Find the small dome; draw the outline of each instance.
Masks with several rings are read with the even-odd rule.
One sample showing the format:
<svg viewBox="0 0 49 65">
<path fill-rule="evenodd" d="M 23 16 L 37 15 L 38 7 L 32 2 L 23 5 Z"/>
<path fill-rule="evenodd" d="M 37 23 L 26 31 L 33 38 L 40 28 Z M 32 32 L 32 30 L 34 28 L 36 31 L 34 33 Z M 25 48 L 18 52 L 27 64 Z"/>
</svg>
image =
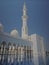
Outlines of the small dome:
<svg viewBox="0 0 49 65">
<path fill-rule="evenodd" d="M 17 38 L 18 36 L 18 32 L 15 28 L 15 30 L 12 30 L 10 34 L 12 37 Z"/>
<path fill-rule="evenodd" d="M 3 26 L 0 22 L 0 32 L 3 32 Z"/>
</svg>

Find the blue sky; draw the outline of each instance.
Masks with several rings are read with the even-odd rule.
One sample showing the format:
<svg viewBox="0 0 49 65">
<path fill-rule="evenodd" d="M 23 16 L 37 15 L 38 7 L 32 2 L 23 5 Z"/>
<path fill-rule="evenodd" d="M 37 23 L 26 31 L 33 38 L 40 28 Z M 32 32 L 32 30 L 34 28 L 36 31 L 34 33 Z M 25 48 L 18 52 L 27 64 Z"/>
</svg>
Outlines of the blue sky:
<svg viewBox="0 0 49 65">
<path fill-rule="evenodd" d="M 49 41 L 48 43 L 49 39 L 49 0 L 25 0 L 26 1 L 27 13 L 28 17 L 28 21 L 27 25 L 28 23 L 28 28 L 29 30 L 28 31 L 29 35 L 36 33 L 42 36 L 47 40 L 47 44 L 46 44 L 48 49 L 49 45 Z M 23 12 L 23 10 L 22 12 L 23 8 L 24 0 L 0 0 L 0 19 L 1 23 L 4 25 L 4 30 L 5 32 L 9 32 L 10 34 L 11 30 L 16 29 L 17 29 L 20 35 L 21 35 L 22 21 L 21 16 L 22 18 Z"/>
</svg>

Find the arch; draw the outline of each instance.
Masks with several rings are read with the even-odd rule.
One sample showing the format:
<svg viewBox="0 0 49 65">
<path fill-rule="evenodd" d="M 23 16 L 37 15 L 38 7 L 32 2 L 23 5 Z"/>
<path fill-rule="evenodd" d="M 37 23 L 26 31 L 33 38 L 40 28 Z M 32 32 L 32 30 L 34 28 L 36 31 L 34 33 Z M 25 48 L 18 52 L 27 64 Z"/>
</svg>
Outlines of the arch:
<svg viewBox="0 0 49 65">
<path fill-rule="evenodd" d="M 2 47 L 6 46 L 6 41 L 2 41 L 1 46 L 4 46 Z"/>
<path fill-rule="evenodd" d="M 10 43 L 9 41 L 8 46 L 11 46 L 11 42 Z"/>
<path fill-rule="evenodd" d="M 13 46 L 15 47 L 16 45 L 14 42 Z"/>
</svg>

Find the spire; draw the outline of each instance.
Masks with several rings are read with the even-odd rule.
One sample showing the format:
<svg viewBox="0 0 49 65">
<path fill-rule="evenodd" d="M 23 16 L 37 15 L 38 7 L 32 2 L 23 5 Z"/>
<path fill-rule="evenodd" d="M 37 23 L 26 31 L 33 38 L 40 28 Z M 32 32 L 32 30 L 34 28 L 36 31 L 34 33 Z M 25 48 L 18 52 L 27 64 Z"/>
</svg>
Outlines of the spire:
<svg viewBox="0 0 49 65">
<path fill-rule="evenodd" d="M 26 3 L 24 1 L 24 10 L 26 10 Z"/>
<path fill-rule="evenodd" d="M 26 14 L 26 3 L 24 1 L 23 12 L 24 17 Z"/>
</svg>

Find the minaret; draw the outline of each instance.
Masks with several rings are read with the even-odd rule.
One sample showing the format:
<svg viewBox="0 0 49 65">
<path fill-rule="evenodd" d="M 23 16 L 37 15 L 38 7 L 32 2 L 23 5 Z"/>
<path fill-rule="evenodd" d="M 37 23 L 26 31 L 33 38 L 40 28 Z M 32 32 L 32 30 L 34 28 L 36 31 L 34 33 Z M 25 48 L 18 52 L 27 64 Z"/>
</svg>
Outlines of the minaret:
<svg viewBox="0 0 49 65">
<path fill-rule="evenodd" d="M 22 38 L 24 39 L 28 39 L 28 32 L 27 21 L 27 17 L 28 19 L 26 12 L 27 8 L 26 10 L 26 4 L 24 2 L 23 10 L 23 14 L 22 19 L 23 23 L 22 28 Z"/>
</svg>

